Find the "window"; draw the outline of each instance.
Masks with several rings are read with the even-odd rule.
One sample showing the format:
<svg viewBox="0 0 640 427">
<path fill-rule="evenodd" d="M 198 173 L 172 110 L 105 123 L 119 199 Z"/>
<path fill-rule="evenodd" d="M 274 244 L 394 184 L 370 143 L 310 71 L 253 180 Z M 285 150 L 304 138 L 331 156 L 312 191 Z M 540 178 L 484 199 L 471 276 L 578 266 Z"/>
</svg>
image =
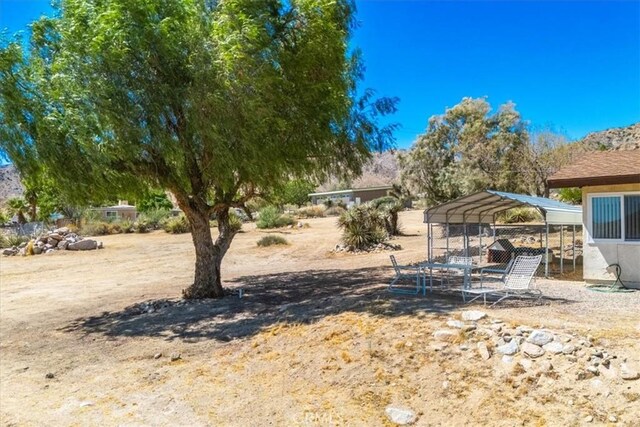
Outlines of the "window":
<svg viewBox="0 0 640 427">
<path fill-rule="evenodd" d="M 625 195 L 615 195 L 591 196 L 591 217 L 592 227 L 591 231 L 593 239 L 602 240 L 640 241 L 640 195 L 632 194 Z"/>
<path fill-rule="evenodd" d="M 115 211 L 106 211 L 106 217 L 109 218 L 116 218 L 117 216 L 117 212 Z"/>
</svg>

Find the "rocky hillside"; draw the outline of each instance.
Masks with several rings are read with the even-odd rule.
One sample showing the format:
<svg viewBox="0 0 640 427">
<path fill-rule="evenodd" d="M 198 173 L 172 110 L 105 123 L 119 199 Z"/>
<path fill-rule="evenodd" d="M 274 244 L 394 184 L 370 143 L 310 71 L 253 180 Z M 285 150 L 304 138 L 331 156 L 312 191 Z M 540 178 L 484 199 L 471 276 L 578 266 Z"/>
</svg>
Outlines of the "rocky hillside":
<svg viewBox="0 0 640 427">
<path fill-rule="evenodd" d="M 640 149 L 640 122 L 626 127 L 608 129 L 603 131 L 595 132 L 589 134 L 579 141 L 588 150 L 599 150 L 604 148 L 606 150 L 623 150 Z"/>
<path fill-rule="evenodd" d="M 21 183 L 19 175 L 16 169 L 13 165 L 4 165 L 0 167 L 0 205 L 2 205 L 10 198 L 23 195 L 24 189 Z"/>
<path fill-rule="evenodd" d="M 381 153 L 375 152 L 370 162 L 363 168 L 363 172 L 361 176 L 352 180 L 350 183 L 342 183 L 336 178 L 332 178 L 319 187 L 317 191 L 330 191 L 342 188 L 361 188 L 392 185 L 399 182 L 399 175 L 400 173 L 397 158 L 397 152 L 386 151 Z"/>
</svg>

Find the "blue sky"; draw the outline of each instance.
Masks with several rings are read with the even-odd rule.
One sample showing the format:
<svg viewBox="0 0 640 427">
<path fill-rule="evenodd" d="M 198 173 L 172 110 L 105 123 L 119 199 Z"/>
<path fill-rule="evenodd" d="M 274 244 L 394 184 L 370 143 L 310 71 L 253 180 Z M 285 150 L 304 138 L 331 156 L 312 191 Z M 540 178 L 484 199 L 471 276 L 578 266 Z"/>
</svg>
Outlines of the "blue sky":
<svg viewBox="0 0 640 427">
<path fill-rule="evenodd" d="M 507 101 L 513 101 L 524 118 L 536 126 L 552 126 L 574 140 L 592 131 L 627 125 L 640 121 L 640 1 L 579 2 L 525 1 L 514 2 L 504 1 L 384 1 L 366 0 L 357 2 L 359 27 L 353 41 L 363 52 L 367 71 L 364 86 L 374 88 L 379 95 L 400 97 L 399 111 L 392 120 L 403 125 L 396 135 L 399 148 L 408 148 L 417 135 L 425 130 L 428 118 L 456 104 L 465 96 L 486 97 L 494 108 Z M 0 0 L 0 28 L 8 28 L 10 33 L 26 29 L 29 22 L 42 14 L 52 13 L 47 0 Z"/>
</svg>

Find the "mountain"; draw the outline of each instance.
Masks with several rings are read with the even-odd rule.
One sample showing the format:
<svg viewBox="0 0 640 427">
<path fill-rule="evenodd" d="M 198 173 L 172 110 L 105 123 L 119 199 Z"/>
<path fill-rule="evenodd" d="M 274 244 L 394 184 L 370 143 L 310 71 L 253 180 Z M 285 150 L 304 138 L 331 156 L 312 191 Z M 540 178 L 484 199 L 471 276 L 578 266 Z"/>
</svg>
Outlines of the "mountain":
<svg viewBox="0 0 640 427">
<path fill-rule="evenodd" d="M 364 166 L 362 175 L 348 182 L 342 182 L 335 177 L 331 178 L 316 189 L 320 192 L 351 188 L 362 188 L 383 186 L 387 186 L 399 182 L 399 176 L 400 172 L 397 157 L 397 151 L 386 151 L 384 152 L 377 152 L 373 153 L 372 159 Z"/>
<path fill-rule="evenodd" d="M 22 196 L 25 188 L 22 186 L 18 172 L 13 165 L 0 165 L 0 205 L 4 205 L 7 199 L 14 197 Z"/>
<path fill-rule="evenodd" d="M 636 123 L 627 127 L 613 128 L 602 131 L 590 133 L 578 142 L 583 145 L 586 150 L 625 150 L 640 149 L 640 123 Z"/>
</svg>

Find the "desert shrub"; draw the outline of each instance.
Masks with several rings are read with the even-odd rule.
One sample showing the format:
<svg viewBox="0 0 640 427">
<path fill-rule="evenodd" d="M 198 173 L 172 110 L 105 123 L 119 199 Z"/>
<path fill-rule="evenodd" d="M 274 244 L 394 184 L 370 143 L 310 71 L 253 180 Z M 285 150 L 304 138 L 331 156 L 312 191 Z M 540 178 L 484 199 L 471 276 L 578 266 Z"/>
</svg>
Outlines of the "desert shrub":
<svg viewBox="0 0 640 427">
<path fill-rule="evenodd" d="M 109 234 L 119 234 L 123 233 L 123 231 L 122 226 L 120 221 L 114 221 L 109 224 L 108 229 Z"/>
<path fill-rule="evenodd" d="M 125 219 L 119 222 L 122 232 L 123 233 L 132 233 L 135 231 L 134 228 L 134 222 L 128 219 Z"/>
<path fill-rule="evenodd" d="M 276 227 L 284 227 L 295 224 L 295 219 L 293 216 L 284 214 L 286 215 L 281 215 L 277 218 L 276 223 Z"/>
<path fill-rule="evenodd" d="M 15 234 L 0 234 L 0 248 L 10 248 L 14 246 L 18 246 L 23 243 L 29 240 L 26 236 L 19 236 Z"/>
<path fill-rule="evenodd" d="M 8 212 L 4 210 L 0 210 L 0 225 L 9 222 L 11 219 L 11 217 Z"/>
<path fill-rule="evenodd" d="M 364 249 L 383 242 L 387 240 L 388 236 L 386 229 L 385 215 L 370 204 L 364 204 L 352 207 L 341 215 L 338 220 L 338 225 L 343 231 L 342 239 L 345 244 L 360 249 Z"/>
<path fill-rule="evenodd" d="M 98 236 L 110 234 L 110 228 L 111 224 L 107 222 L 103 221 L 91 221 L 93 222 L 88 222 L 83 225 L 82 229 L 82 233 L 89 236 Z"/>
<path fill-rule="evenodd" d="M 268 206 L 269 206 L 269 204 L 265 199 L 258 197 L 250 200 L 245 203 L 247 204 L 245 204 L 249 210 L 253 213 L 258 212 L 262 209 Z"/>
<path fill-rule="evenodd" d="M 535 222 L 543 220 L 540 214 L 536 209 L 530 208 L 514 208 L 506 211 L 502 212 L 497 215 L 497 221 L 507 224 L 522 223 Z"/>
<path fill-rule="evenodd" d="M 571 187 L 573 188 L 563 188 L 559 190 L 558 194 L 560 200 L 566 203 L 577 205 L 580 205 L 582 202 L 582 192 L 581 188 Z"/>
<path fill-rule="evenodd" d="M 273 206 L 266 206 L 259 211 L 259 215 L 256 224 L 257 227 L 262 229 L 267 228 L 273 228 L 277 227 L 277 220 L 281 215 L 277 207 Z"/>
<path fill-rule="evenodd" d="M 153 228 L 148 224 L 144 218 L 140 219 L 140 217 L 133 225 L 133 229 L 135 233 L 146 233 L 152 230 Z"/>
<path fill-rule="evenodd" d="M 401 234 L 398 218 L 398 214 L 403 208 L 401 201 L 398 199 L 390 196 L 387 196 L 375 199 L 370 202 L 373 207 L 383 213 L 385 218 L 385 227 L 388 234 L 393 236 Z"/>
<path fill-rule="evenodd" d="M 80 229 L 78 226 L 72 223 L 66 225 L 70 233 L 79 233 Z"/>
<path fill-rule="evenodd" d="M 173 234 L 180 234 L 189 232 L 190 228 L 187 219 L 183 214 L 179 216 L 166 219 L 163 223 L 163 228 L 165 232 Z"/>
<path fill-rule="evenodd" d="M 229 214 L 229 221 L 231 229 L 235 232 L 239 232 L 242 228 L 243 221 L 242 220 L 239 215 L 234 212 L 235 211 L 230 211 Z"/>
<path fill-rule="evenodd" d="M 102 213 L 99 211 L 95 209 L 86 209 L 82 214 L 82 220 L 83 218 L 86 223 L 91 223 L 100 222 L 103 220 Z"/>
<path fill-rule="evenodd" d="M 301 218 L 311 218 L 324 217 L 327 209 L 324 205 L 314 205 L 310 206 L 303 207 L 297 210 L 297 215 Z"/>
<path fill-rule="evenodd" d="M 261 247 L 266 247 L 274 245 L 288 245 L 288 241 L 281 236 L 273 235 L 268 235 L 263 237 L 256 244 Z"/>
<path fill-rule="evenodd" d="M 144 222 L 150 230 L 162 228 L 162 224 L 171 217 L 171 213 L 169 210 L 161 209 L 152 209 L 143 213 L 138 216 L 137 222 Z"/>
<path fill-rule="evenodd" d="M 327 216 L 339 216 L 343 214 L 346 210 L 347 209 L 340 206 L 333 206 L 333 207 L 326 209 L 324 213 L 326 217 Z"/>
</svg>

